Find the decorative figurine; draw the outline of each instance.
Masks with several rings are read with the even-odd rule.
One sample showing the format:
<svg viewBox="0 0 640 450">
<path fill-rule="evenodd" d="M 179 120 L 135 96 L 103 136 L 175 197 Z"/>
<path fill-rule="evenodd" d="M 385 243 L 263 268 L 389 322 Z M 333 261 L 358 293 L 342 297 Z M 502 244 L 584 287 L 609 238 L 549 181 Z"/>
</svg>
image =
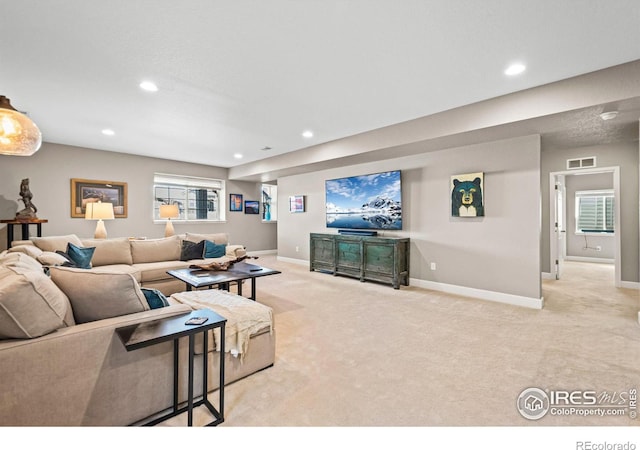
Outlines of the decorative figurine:
<svg viewBox="0 0 640 450">
<path fill-rule="evenodd" d="M 36 206 L 32 202 L 33 195 L 29 188 L 29 179 L 27 178 L 21 181 L 20 190 L 20 200 L 24 203 L 25 207 L 24 209 L 16 213 L 16 219 L 35 219 L 37 218 L 36 214 L 37 210 Z"/>
</svg>

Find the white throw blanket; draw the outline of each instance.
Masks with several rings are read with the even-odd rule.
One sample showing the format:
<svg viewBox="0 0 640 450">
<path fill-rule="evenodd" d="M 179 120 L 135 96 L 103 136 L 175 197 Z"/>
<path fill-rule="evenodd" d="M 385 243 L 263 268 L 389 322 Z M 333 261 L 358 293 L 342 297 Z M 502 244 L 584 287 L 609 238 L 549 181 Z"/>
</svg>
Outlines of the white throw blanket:
<svg viewBox="0 0 640 450">
<path fill-rule="evenodd" d="M 266 327 L 273 332 L 273 313 L 271 308 L 241 296 L 217 289 L 209 289 L 171 294 L 171 299 L 196 309 L 210 309 L 227 319 L 225 326 L 225 351 L 236 357 L 240 355 L 241 361 L 248 348 L 249 339 L 252 334 Z M 215 328 L 213 335 L 216 351 L 220 351 L 220 328 Z"/>
</svg>

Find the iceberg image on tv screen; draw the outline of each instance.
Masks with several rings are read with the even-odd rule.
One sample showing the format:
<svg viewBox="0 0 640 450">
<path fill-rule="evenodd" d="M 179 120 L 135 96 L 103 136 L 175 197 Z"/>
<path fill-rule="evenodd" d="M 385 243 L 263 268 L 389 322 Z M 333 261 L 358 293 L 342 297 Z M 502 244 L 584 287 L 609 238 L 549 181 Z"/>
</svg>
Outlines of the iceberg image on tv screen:
<svg viewBox="0 0 640 450">
<path fill-rule="evenodd" d="M 330 228 L 392 230 L 402 230 L 401 178 L 400 170 L 336 179 L 326 180 L 326 225 Z"/>
</svg>

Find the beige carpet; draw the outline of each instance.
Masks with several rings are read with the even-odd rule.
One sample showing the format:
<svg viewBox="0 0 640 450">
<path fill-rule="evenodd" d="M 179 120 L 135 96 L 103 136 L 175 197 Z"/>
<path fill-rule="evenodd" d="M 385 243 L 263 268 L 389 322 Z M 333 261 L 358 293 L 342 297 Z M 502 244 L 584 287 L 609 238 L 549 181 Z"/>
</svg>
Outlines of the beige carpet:
<svg viewBox="0 0 640 450">
<path fill-rule="evenodd" d="M 613 288 L 613 266 L 575 262 L 567 265 L 564 280 L 543 282 L 544 310 L 537 310 L 460 297 L 412 287 L 396 290 L 384 285 L 310 271 L 304 266 L 276 261 L 275 256 L 261 256 L 257 263 L 280 270 L 282 274 L 258 279 L 258 301 L 274 308 L 277 343 L 275 366 L 228 386 L 225 391 L 225 421 L 222 427 L 324 427 L 413 426 L 417 427 L 454 426 L 617 426 L 638 425 L 640 420 L 618 417 L 550 416 L 532 422 L 521 417 L 516 407 L 517 398 L 524 388 L 607 391 L 613 393 L 640 387 L 640 327 L 637 322 L 640 299 L 638 290 Z M 203 412 L 196 422 L 208 420 Z M 165 425 L 178 425 L 175 418 Z"/>
</svg>

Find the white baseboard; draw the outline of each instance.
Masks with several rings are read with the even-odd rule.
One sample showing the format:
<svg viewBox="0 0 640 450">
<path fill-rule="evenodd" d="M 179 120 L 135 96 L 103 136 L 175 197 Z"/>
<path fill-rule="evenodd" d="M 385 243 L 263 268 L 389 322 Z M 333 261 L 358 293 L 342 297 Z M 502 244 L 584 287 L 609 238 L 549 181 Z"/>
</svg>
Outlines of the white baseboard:
<svg viewBox="0 0 640 450">
<path fill-rule="evenodd" d="M 544 298 L 533 298 L 485 290 L 441 283 L 411 278 L 410 283 L 411 285 L 427 289 L 464 296 L 485 300 L 497 302 L 536 309 L 542 309 L 544 304 Z"/>
<path fill-rule="evenodd" d="M 296 264 L 300 265 L 304 265 L 308 267 L 309 267 L 309 262 L 310 261 L 306 260 L 291 258 L 287 257 L 277 256 L 277 260 L 279 261 Z"/>
<path fill-rule="evenodd" d="M 568 261 L 583 262 L 600 263 L 615 264 L 615 260 L 614 259 L 604 258 L 586 257 L 574 256 L 568 256 L 564 259 Z"/>
<path fill-rule="evenodd" d="M 619 287 L 631 289 L 635 289 L 640 290 L 640 283 L 637 282 L 621 281 Z"/>
<path fill-rule="evenodd" d="M 247 251 L 247 254 L 250 254 L 250 256 L 259 255 L 268 255 L 277 254 L 277 250 L 273 249 L 275 250 L 269 250 L 251 251 Z"/>
<path fill-rule="evenodd" d="M 541 277 L 543 279 L 555 280 L 555 275 L 552 274 L 547 272 L 542 272 Z"/>
</svg>

